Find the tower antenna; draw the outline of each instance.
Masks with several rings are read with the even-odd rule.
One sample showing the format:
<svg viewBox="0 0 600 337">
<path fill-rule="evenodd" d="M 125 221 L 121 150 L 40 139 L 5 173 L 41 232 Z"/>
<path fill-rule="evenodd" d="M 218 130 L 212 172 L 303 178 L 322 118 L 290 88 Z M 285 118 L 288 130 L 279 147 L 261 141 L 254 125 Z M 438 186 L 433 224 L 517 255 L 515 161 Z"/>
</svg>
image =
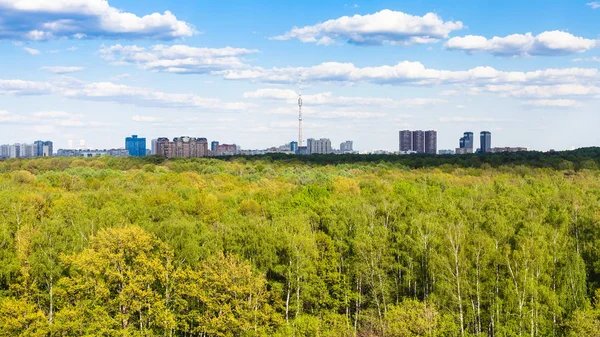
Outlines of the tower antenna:
<svg viewBox="0 0 600 337">
<path fill-rule="evenodd" d="M 303 103 L 302 98 L 302 78 L 300 74 L 299 83 L 299 95 L 298 99 L 299 113 L 299 126 L 298 143 L 298 147 L 303 146 L 302 125 L 302 107 Z"/>
</svg>

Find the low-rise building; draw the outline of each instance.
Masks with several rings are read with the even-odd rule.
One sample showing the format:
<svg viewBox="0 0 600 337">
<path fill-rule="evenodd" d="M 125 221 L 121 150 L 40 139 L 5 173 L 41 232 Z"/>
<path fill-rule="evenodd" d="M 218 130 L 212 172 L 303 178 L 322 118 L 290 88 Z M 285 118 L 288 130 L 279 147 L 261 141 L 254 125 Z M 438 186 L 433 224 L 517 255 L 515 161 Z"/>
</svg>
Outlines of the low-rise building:
<svg viewBox="0 0 600 337">
<path fill-rule="evenodd" d="M 118 157 L 129 157 L 129 151 L 126 149 L 59 149 L 57 152 L 57 156 L 62 157 L 82 157 L 87 158 L 103 156 Z"/>
<path fill-rule="evenodd" d="M 494 153 L 513 152 L 521 152 L 528 151 L 528 149 L 524 147 L 497 147 L 495 148 L 491 148 L 490 152 Z"/>
</svg>

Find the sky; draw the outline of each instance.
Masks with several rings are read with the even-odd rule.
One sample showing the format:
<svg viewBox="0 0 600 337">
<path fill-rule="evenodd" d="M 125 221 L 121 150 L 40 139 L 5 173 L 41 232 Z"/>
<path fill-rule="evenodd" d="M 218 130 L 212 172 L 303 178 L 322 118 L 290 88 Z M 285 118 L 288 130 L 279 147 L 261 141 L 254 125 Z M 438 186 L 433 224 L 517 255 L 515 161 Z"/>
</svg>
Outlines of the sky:
<svg viewBox="0 0 600 337">
<path fill-rule="evenodd" d="M 561 150 L 600 145 L 600 1 L 558 0 L 498 1 L 476 0 L 354 1 L 256 1 L 0 0 L 0 143 L 28 143 L 40 139 L 53 141 L 56 149 L 84 141 L 87 148 L 120 148 L 131 133 L 148 138 L 188 136 L 239 144 L 243 149 L 261 149 L 298 140 L 298 92 L 300 78 L 302 83 L 305 142 L 307 138 L 331 138 L 333 146 L 352 139 L 356 150 L 397 149 L 399 130 L 438 130 L 438 149 L 455 149 L 463 132 L 491 131 L 493 147 L 522 146 L 537 150 Z"/>
</svg>

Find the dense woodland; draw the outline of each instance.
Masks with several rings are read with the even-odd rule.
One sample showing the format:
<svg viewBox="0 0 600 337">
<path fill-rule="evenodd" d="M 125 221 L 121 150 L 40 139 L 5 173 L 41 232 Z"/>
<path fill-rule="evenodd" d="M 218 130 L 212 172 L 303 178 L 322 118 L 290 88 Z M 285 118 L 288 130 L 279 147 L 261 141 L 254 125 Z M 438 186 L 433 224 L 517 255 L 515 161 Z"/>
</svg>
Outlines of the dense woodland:
<svg viewBox="0 0 600 337">
<path fill-rule="evenodd" d="M 0 161 L 0 336 L 363 336 L 600 336 L 600 149 L 586 149 L 573 152 L 454 156 L 322 156 L 163 160 L 158 157 L 77 159 L 55 158 Z"/>
</svg>

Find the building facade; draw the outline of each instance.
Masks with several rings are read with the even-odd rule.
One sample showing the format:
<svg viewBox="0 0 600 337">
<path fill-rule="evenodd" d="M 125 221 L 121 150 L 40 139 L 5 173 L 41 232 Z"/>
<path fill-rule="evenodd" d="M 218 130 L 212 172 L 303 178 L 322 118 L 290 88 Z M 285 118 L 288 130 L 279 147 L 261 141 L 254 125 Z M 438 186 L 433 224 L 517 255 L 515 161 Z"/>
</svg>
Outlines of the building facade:
<svg viewBox="0 0 600 337">
<path fill-rule="evenodd" d="M 237 154 L 237 145 L 235 144 L 220 144 L 218 145 L 217 145 L 213 154 L 217 156 L 226 156 L 233 155 Z"/>
<path fill-rule="evenodd" d="M 425 132 L 425 153 L 430 154 L 437 154 L 437 132 L 433 130 L 430 130 Z"/>
<path fill-rule="evenodd" d="M 500 148 L 496 147 L 491 149 L 490 152 L 494 153 L 513 152 L 523 152 L 528 151 L 528 149 L 524 147 L 508 147 Z"/>
<path fill-rule="evenodd" d="M 456 149 L 456 154 L 464 154 L 473 153 L 473 147 L 474 139 L 473 132 L 464 132 L 463 137 L 459 139 L 459 148 Z"/>
<path fill-rule="evenodd" d="M 175 158 L 177 157 L 182 158 L 205 157 L 209 154 L 207 138 L 195 138 L 186 136 L 174 138 L 171 142 L 168 138 L 157 138 L 157 155 L 167 158 Z"/>
<path fill-rule="evenodd" d="M 412 132 L 412 140 L 413 148 L 412 150 L 417 153 L 425 153 L 425 132 L 421 130 L 417 130 Z"/>
<path fill-rule="evenodd" d="M 480 150 L 482 153 L 486 153 L 491 151 L 491 132 L 487 131 L 482 131 L 480 134 Z"/>
<path fill-rule="evenodd" d="M 144 138 L 140 138 L 136 135 L 132 135 L 131 137 L 127 137 L 126 140 L 125 148 L 129 151 L 129 156 L 141 157 L 146 155 L 146 139 Z"/>
<path fill-rule="evenodd" d="M 87 158 L 103 156 L 118 157 L 129 157 L 129 150 L 125 149 L 59 149 L 57 152 L 57 156 L 62 157 L 82 157 Z"/>
<path fill-rule="evenodd" d="M 151 155 L 157 155 L 158 150 L 157 149 L 158 140 L 156 139 L 152 139 L 151 142 L 151 147 L 150 149 Z"/>
<path fill-rule="evenodd" d="M 340 151 L 342 154 L 345 153 L 351 153 L 354 151 L 353 148 L 353 141 L 346 141 L 340 144 Z"/>
<path fill-rule="evenodd" d="M 402 153 L 406 153 L 408 152 L 413 151 L 412 137 L 412 131 L 406 130 L 401 130 L 399 134 L 399 151 Z"/>
<path fill-rule="evenodd" d="M 0 145 L 0 158 L 9 158 L 10 156 L 10 145 L 6 144 L 2 144 L 4 145 Z"/>
<path fill-rule="evenodd" d="M 333 152 L 330 139 L 324 138 L 318 139 L 309 138 L 307 141 L 307 146 L 308 154 L 328 154 L 333 153 Z"/>
<path fill-rule="evenodd" d="M 219 144 L 219 142 L 217 141 L 212 141 L 211 144 L 211 150 L 212 152 L 216 152 L 217 151 L 217 147 Z"/>
</svg>

